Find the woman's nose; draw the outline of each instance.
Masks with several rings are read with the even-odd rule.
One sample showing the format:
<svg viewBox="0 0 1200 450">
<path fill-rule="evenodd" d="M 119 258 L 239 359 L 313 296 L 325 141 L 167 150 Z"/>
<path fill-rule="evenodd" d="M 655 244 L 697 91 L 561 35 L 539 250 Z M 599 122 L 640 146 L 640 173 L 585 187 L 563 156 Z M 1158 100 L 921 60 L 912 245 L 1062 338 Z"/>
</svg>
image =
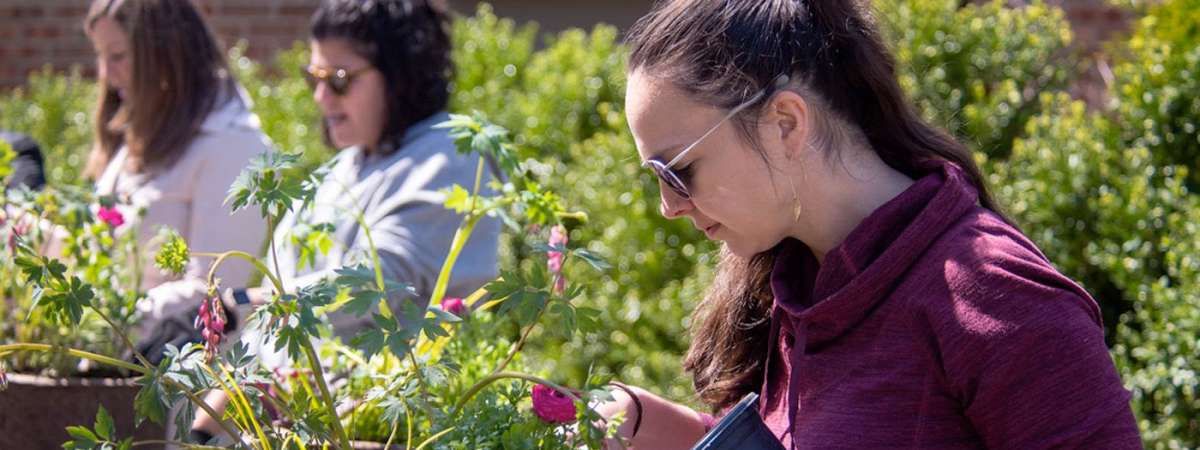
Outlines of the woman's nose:
<svg viewBox="0 0 1200 450">
<path fill-rule="evenodd" d="M 336 96 L 332 91 L 327 82 L 323 81 L 318 81 L 313 91 L 313 99 L 320 106 L 325 107 L 334 101 Z"/>
<path fill-rule="evenodd" d="M 692 202 L 688 199 L 684 198 L 665 186 L 660 186 L 661 198 L 660 211 L 663 216 L 669 219 L 674 219 L 682 216 L 692 209 Z"/>
</svg>

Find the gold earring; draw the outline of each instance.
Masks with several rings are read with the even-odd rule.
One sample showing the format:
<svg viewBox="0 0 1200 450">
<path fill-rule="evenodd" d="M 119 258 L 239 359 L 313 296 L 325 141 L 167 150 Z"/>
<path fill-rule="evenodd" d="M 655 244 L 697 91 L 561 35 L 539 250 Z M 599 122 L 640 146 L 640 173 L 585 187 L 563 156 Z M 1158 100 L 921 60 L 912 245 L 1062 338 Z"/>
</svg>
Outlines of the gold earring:
<svg viewBox="0 0 1200 450">
<path fill-rule="evenodd" d="M 791 186 L 793 193 L 793 200 L 794 204 L 793 208 L 794 218 L 798 222 L 803 212 L 803 206 L 799 199 L 794 183 L 789 176 L 789 183 Z"/>
</svg>

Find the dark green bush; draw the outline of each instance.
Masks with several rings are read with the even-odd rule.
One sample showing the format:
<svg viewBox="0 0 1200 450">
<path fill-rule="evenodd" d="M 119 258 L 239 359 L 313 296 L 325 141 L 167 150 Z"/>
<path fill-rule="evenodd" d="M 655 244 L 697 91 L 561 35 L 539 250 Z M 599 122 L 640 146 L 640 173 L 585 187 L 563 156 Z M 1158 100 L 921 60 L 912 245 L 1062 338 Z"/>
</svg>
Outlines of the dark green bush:
<svg viewBox="0 0 1200 450">
<path fill-rule="evenodd" d="M 927 118 L 945 127 L 983 154 L 994 157 L 1007 155 L 1015 138 L 1019 136 L 1026 121 L 1040 111 L 1039 92 L 1065 90 L 1069 77 L 1075 73 L 1069 47 L 1071 40 L 1070 28 L 1061 10 L 1038 1 L 1022 8 L 1008 8 L 1004 0 L 994 0 L 982 5 L 971 4 L 963 6 L 961 0 L 886 0 L 877 2 L 877 19 L 889 37 L 899 65 L 899 79 Z"/>
</svg>

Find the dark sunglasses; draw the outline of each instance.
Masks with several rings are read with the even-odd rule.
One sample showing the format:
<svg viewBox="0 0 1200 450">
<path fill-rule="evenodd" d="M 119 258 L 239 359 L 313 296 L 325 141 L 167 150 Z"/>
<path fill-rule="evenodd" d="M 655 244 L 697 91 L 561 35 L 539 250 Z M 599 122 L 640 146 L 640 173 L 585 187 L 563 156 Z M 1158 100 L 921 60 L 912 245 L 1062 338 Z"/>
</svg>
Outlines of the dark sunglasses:
<svg viewBox="0 0 1200 450">
<path fill-rule="evenodd" d="M 692 143 L 686 147 L 670 161 L 665 163 L 657 159 L 646 160 L 642 165 L 650 168 L 661 181 L 677 195 L 686 200 L 690 200 L 691 196 L 688 188 L 672 167 L 713 133 L 722 125 L 744 109 L 772 93 L 786 86 L 790 79 L 788 75 L 784 74 L 776 77 L 770 85 L 732 109 L 718 122 L 705 133 Z"/>
<path fill-rule="evenodd" d="M 352 83 L 355 77 L 371 69 L 370 65 L 351 71 L 340 68 L 327 68 L 307 66 L 300 67 L 301 74 L 311 88 L 315 90 L 320 82 L 325 82 L 326 84 L 333 93 L 339 96 L 345 95 Z"/>
</svg>

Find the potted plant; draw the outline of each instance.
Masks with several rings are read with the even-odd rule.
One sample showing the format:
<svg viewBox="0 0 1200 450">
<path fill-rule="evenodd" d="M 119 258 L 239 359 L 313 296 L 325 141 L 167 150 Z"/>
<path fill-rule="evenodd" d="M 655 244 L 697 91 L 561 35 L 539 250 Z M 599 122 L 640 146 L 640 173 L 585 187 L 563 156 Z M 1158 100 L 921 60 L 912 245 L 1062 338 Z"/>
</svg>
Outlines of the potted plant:
<svg viewBox="0 0 1200 450">
<path fill-rule="evenodd" d="M 81 189 L 68 188 L 42 192 L 17 189 L 0 194 L 0 239 L 4 244 L 0 252 L 0 343 L 36 342 L 51 351 L 16 353 L 1 362 L 8 372 L 8 389 L 0 395 L 0 448 L 40 448 L 57 445 L 67 438 L 65 427 L 91 418 L 102 404 L 112 411 L 116 427 L 121 433 L 134 434 L 134 414 L 130 402 L 138 390 L 128 371 L 76 358 L 59 349 L 69 348 L 117 359 L 125 349 L 112 329 L 129 326 L 135 318 L 133 305 L 139 295 L 140 271 L 133 256 L 137 253 L 136 230 L 109 202 Z M 18 241 L 40 253 L 53 253 L 60 261 L 53 269 L 75 277 L 93 287 L 89 292 L 98 311 L 69 310 L 51 311 L 38 307 L 46 292 L 20 275 L 21 269 L 17 263 Z M 148 437 L 162 432 L 157 426 L 141 427 L 135 434 Z M 66 322 L 57 319 L 54 314 L 70 316 Z M 0 155 L 10 153 L 5 147 Z"/>
</svg>

